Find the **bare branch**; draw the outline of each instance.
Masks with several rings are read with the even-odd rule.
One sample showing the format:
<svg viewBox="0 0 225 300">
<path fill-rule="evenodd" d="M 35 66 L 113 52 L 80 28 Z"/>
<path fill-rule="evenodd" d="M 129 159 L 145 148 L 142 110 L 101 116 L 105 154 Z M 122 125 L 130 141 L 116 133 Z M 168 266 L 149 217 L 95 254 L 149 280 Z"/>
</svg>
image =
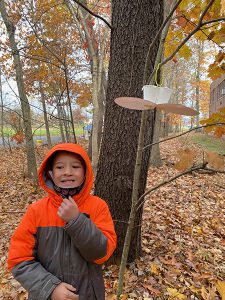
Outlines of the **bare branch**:
<svg viewBox="0 0 225 300">
<path fill-rule="evenodd" d="M 143 205 L 146 200 L 144 200 L 140 203 L 141 200 L 145 198 L 146 195 L 150 194 L 150 193 L 155 191 L 161 187 L 169 183 L 170 183 L 180 177 L 193 172 L 193 171 L 204 170 L 212 171 L 216 173 L 221 173 L 225 174 L 225 171 L 217 170 L 206 167 L 207 163 L 205 163 L 191 168 L 170 178 L 171 179 L 166 180 L 155 186 L 150 189 L 143 194 L 138 200 L 136 204 L 136 207 L 138 204 L 138 208 L 137 206 L 136 211 Z"/>
<path fill-rule="evenodd" d="M 209 124 L 196 127 L 193 128 L 180 134 L 166 139 L 153 143 L 150 144 L 145 146 L 144 148 L 143 146 L 143 150 L 144 150 L 149 147 L 154 145 L 157 144 L 173 139 L 179 137 L 188 133 L 192 131 L 197 130 L 201 128 L 202 128 L 218 125 L 225 125 L 225 122 L 218 122 L 210 124 Z"/>
<path fill-rule="evenodd" d="M 102 17 L 97 14 L 96 14 L 93 12 L 83 4 L 79 1 L 77 0 L 72 0 L 76 3 L 92 15 L 95 16 L 95 17 L 101 19 L 112 31 L 112 26 Z"/>
<path fill-rule="evenodd" d="M 161 26 L 152 42 L 149 47 L 149 52 L 151 51 L 153 46 L 161 33 L 163 29 L 170 19 L 177 8 L 182 1 L 183 0 L 179 0 L 174 6 L 166 18 Z"/>
</svg>

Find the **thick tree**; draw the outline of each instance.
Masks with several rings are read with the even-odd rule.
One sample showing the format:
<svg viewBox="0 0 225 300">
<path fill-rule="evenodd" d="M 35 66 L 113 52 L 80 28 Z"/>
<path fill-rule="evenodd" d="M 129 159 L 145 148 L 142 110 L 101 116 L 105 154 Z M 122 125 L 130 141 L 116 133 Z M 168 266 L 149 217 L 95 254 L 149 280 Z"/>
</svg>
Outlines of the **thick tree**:
<svg viewBox="0 0 225 300">
<path fill-rule="evenodd" d="M 103 138 L 101 148 L 95 184 L 95 193 L 104 199 L 108 202 L 115 222 L 118 239 L 118 246 L 114 256 L 116 262 L 121 257 L 123 244 L 130 212 L 131 204 L 132 186 L 140 124 L 141 112 L 134 111 L 119 107 L 114 103 L 114 99 L 120 96 L 127 96 L 142 97 L 143 77 L 146 57 L 149 45 L 155 36 L 163 20 L 163 1 L 143 0 L 138 1 L 118 0 L 112 2 L 112 27 L 111 40 L 110 59 L 106 100 L 106 107 Z M 142 210 L 140 209 L 136 219 L 130 250 L 129 261 L 131 261 L 141 254 L 141 234 Z M 142 174 L 140 180 L 139 196 L 144 193 L 146 183 L 150 149 L 148 148 L 143 155 Z M 152 139 L 154 117 L 154 113 L 150 112 L 146 129 L 145 143 L 149 144 Z M 148 71 L 149 76 L 153 68 L 158 46 L 158 42 L 156 42 L 152 51 L 151 60 Z"/>
</svg>

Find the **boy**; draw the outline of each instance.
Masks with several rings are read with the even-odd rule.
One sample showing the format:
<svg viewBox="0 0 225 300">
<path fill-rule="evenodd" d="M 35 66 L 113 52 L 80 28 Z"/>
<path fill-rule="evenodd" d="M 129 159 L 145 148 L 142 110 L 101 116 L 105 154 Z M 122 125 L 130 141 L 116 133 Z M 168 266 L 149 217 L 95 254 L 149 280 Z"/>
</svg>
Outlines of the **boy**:
<svg viewBox="0 0 225 300">
<path fill-rule="evenodd" d="M 116 236 L 112 219 L 107 204 L 101 199 L 90 194 L 93 183 L 93 175 L 90 161 L 86 152 L 80 146 L 70 143 L 56 145 L 48 152 L 39 170 L 39 182 L 43 189 L 47 192 L 48 196 L 30 205 L 21 222 L 12 237 L 9 250 L 8 265 L 14 276 L 29 293 L 29 300 L 65 300 L 69 299 L 90 300 L 105 300 L 104 284 L 101 266 L 112 254 L 116 246 Z"/>
</svg>

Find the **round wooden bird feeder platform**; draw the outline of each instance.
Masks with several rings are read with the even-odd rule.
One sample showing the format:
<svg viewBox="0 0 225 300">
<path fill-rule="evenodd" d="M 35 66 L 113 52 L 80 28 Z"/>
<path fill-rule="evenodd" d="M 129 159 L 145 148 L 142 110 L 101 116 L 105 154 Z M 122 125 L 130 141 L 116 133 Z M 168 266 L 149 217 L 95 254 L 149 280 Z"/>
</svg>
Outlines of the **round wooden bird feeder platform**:
<svg viewBox="0 0 225 300">
<path fill-rule="evenodd" d="M 119 97 L 114 100 L 116 104 L 117 104 L 122 107 L 135 110 L 147 110 L 157 108 L 166 112 L 176 114 L 190 116 L 194 116 L 199 114 L 198 111 L 188 107 L 181 104 L 164 103 L 160 104 L 155 103 L 151 101 L 139 98 L 131 97 Z"/>
</svg>

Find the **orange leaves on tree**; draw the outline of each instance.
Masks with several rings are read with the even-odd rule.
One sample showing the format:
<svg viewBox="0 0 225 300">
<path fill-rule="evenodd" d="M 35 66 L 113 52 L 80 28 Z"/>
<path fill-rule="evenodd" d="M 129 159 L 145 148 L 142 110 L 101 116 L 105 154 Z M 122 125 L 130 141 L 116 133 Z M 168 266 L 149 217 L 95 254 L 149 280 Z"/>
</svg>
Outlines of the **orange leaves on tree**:
<svg viewBox="0 0 225 300">
<path fill-rule="evenodd" d="M 194 162 L 195 154 L 196 156 L 195 151 L 192 150 L 188 148 L 184 149 L 181 149 L 177 151 L 177 156 L 179 159 L 179 161 L 174 165 L 175 169 L 176 169 L 180 171 L 184 171 L 192 167 Z"/>
<path fill-rule="evenodd" d="M 12 136 L 11 135 L 11 140 L 17 141 L 15 142 L 18 144 L 24 143 L 23 142 L 25 138 L 25 136 L 23 132 L 21 131 L 18 132 Z"/>
<path fill-rule="evenodd" d="M 215 60 L 212 64 L 209 65 L 208 70 L 208 74 L 210 78 L 214 80 L 220 77 L 224 74 L 225 66 L 225 53 L 224 53 L 221 51 L 216 55 Z"/>
<path fill-rule="evenodd" d="M 174 56 L 172 60 L 175 64 L 176 63 L 178 62 L 178 59 Z"/>
<path fill-rule="evenodd" d="M 179 5 L 176 11 L 176 16 L 173 20 L 171 24 L 166 43 L 165 48 L 165 57 L 169 57 L 174 51 L 177 47 L 185 38 L 188 35 L 194 30 L 199 22 L 199 18 L 201 14 L 204 10 L 208 4 L 206 0 L 202 1 L 193 1 L 183 0 Z M 208 39 L 214 41 L 218 44 L 222 44 L 224 40 L 221 36 L 224 31 L 224 26 L 220 26 L 219 22 L 214 26 L 210 26 L 204 25 L 200 30 L 195 33 L 194 37 L 200 40 L 204 41 Z M 216 19 L 221 17 L 222 11 L 222 0 L 215 0 L 204 16 L 203 22 Z M 189 59 L 191 56 L 194 50 L 184 46 L 179 50 L 179 55 L 185 59 Z M 213 73 L 217 72 L 214 76 L 218 76 L 219 68 L 214 69 L 217 66 L 213 66 Z"/>
<path fill-rule="evenodd" d="M 208 125 L 216 123 L 225 123 L 225 107 L 223 108 L 222 108 L 217 112 L 212 114 L 208 119 L 204 119 L 199 122 L 203 125 Z M 206 133 L 213 132 L 215 136 L 220 137 L 222 137 L 223 134 L 225 134 L 225 125 L 221 124 L 217 124 L 219 125 L 214 125 L 206 127 L 204 130 Z"/>
</svg>

